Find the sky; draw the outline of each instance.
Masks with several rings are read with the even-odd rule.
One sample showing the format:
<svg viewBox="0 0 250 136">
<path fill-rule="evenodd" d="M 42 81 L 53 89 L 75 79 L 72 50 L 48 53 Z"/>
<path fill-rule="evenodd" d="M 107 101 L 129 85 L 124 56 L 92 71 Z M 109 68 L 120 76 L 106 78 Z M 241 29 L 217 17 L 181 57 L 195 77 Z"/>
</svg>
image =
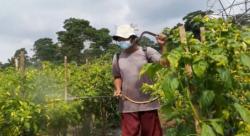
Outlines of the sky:
<svg viewBox="0 0 250 136">
<path fill-rule="evenodd" d="M 161 31 L 164 28 L 173 26 L 179 22 L 182 22 L 182 19 L 187 13 L 198 10 L 206 10 L 207 6 L 207 0 L 0 0 L 0 62 L 5 63 L 14 54 L 17 49 L 26 48 L 26 49 L 31 57 L 33 55 L 32 48 L 34 43 L 37 39 L 47 37 L 52 38 L 56 43 L 57 39 L 56 32 L 63 30 L 62 26 L 65 19 L 72 17 L 89 20 L 91 25 L 97 28 L 107 28 L 111 30 L 111 34 L 114 33 L 116 26 L 124 24 L 135 24 L 140 31 L 147 30 L 157 33 Z"/>
</svg>

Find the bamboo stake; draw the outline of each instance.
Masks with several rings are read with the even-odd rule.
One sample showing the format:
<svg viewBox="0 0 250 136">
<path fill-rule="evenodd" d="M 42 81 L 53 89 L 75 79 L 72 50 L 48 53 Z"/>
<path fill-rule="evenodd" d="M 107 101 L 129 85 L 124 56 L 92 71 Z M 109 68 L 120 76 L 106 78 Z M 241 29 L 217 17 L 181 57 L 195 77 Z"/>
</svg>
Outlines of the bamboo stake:
<svg viewBox="0 0 250 136">
<path fill-rule="evenodd" d="M 88 59 L 87 57 L 85 61 L 86 63 L 87 65 L 88 63 Z"/>
<path fill-rule="evenodd" d="M 18 59 L 16 56 L 14 59 L 15 63 L 15 68 L 17 72 L 18 70 L 18 62 L 19 64 Z"/>
<path fill-rule="evenodd" d="M 25 79 L 25 52 L 23 51 L 21 51 L 19 55 L 19 71 L 21 75 L 21 86 L 20 91 L 23 98 L 25 97 L 25 91 L 24 87 Z"/>
<path fill-rule="evenodd" d="M 25 69 L 25 56 L 24 51 L 22 51 L 21 50 L 20 55 L 19 59 L 20 57 L 19 65 L 20 71 L 22 74 L 23 75 L 24 75 Z"/>
<path fill-rule="evenodd" d="M 200 38 L 201 42 L 205 42 L 205 28 L 204 27 L 200 27 Z"/>
<path fill-rule="evenodd" d="M 67 61 L 67 56 L 64 56 L 64 68 L 65 66 L 64 75 L 65 73 L 64 78 L 65 83 L 64 90 L 64 95 L 65 99 L 64 97 L 65 101 L 67 101 L 67 93 L 68 89 L 67 91 L 68 81 L 68 75 L 67 77 L 68 73 L 68 68 L 67 64 L 68 66 Z"/>
<path fill-rule="evenodd" d="M 183 25 L 179 26 L 179 28 L 180 40 L 182 44 L 186 44 L 187 42 L 185 29 Z"/>
<path fill-rule="evenodd" d="M 198 111 L 197 106 L 194 105 L 191 100 L 190 95 L 191 94 L 190 91 L 190 86 L 187 90 L 187 94 L 191 108 L 192 108 L 194 121 L 195 123 L 195 127 L 197 135 L 200 135 L 201 133 L 200 119 Z M 186 34 L 184 26 L 182 25 L 183 26 L 179 26 L 179 31 L 181 44 L 182 44 L 186 45 L 187 43 Z M 185 66 L 185 70 L 187 71 L 189 76 L 193 75 L 192 74 L 192 69 L 190 64 L 186 64 Z M 189 52 L 189 51 L 188 47 L 185 47 L 185 51 L 188 52 Z"/>
</svg>

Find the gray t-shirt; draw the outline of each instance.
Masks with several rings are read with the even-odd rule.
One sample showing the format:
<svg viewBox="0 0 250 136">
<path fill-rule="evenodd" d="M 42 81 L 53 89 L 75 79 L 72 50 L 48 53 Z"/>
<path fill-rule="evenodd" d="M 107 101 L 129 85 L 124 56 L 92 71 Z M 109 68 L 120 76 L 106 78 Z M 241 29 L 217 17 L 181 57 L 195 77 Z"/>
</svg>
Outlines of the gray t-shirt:
<svg viewBox="0 0 250 136">
<path fill-rule="evenodd" d="M 122 94 L 123 94 L 136 101 L 146 101 L 150 99 L 150 94 L 146 94 L 141 91 L 141 86 L 142 88 L 143 83 L 154 84 L 150 80 L 146 75 L 140 76 L 140 71 L 144 64 L 148 63 L 147 57 L 151 62 L 159 62 L 161 57 L 161 54 L 154 49 L 149 47 L 148 46 L 146 52 L 143 51 L 142 47 L 138 47 L 140 48 L 134 52 L 130 54 L 123 52 L 122 51 L 119 57 L 119 67 L 117 64 L 117 59 L 116 54 L 113 59 L 112 72 L 114 77 L 116 77 L 120 76 L 122 79 Z M 119 106 L 119 111 L 123 113 L 133 112 L 144 111 L 159 109 L 160 106 L 158 101 L 150 102 L 152 103 L 142 104 L 136 104 L 129 101 L 125 99 L 125 100 L 120 99 Z"/>
</svg>

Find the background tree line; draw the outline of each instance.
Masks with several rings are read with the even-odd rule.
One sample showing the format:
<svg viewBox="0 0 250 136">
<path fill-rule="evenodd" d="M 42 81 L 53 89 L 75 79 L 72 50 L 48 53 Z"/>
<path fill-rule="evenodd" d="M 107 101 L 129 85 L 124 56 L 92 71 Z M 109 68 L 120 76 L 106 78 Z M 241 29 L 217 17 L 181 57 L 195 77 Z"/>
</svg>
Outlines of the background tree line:
<svg viewBox="0 0 250 136">
<path fill-rule="evenodd" d="M 58 41 L 54 42 L 52 38 L 47 37 L 41 38 L 35 41 L 33 46 L 34 56 L 29 57 L 25 48 L 18 49 L 6 64 L 0 63 L 2 67 L 14 66 L 16 57 L 17 59 L 21 51 L 25 51 L 24 52 L 26 56 L 26 61 L 28 65 L 36 64 L 42 61 L 49 61 L 55 63 L 63 63 L 63 56 L 67 56 L 69 61 L 73 61 L 77 63 L 77 64 L 81 63 L 85 63 L 86 59 L 90 60 L 94 58 L 98 58 L 105 53 L 109 52 L 111 53 L 117 50 L 117 48 L 111 45 L 112 39 L 110 35 L 110 31 L 106 28 L 98 29 L 90 25 L 89 21 L 82 19 L 70 18 L 65 20 L 63 26 L 64 30 L 56 32 Z"/>
<path fill-rule="evenodd" d="M 113 54 L 119 50 L 119 47 L 115 46 L 112 42 L 112 37 L 110 34 L 110 30 L 106 28 L 102 28 L 98 29 L 90 25 L 90 23 L 88 20 L 73 18 L 65 19 L 63 27 L 65 30 L 56 32 L 57 36 L 57 42 L 54 42 L 52 38 L 46 37 L 38 39 L 34 42 L 33 48 L 34 54 L 33 56 L 29 57 L 25 48 L 18 49 L 14 54 L 8 61 L 6 64 L 0 63 L 0 67 L 6 67 L 15 65 L 15 58 L 18 58 L 21 51 L 24 51 L 26 58 L 26 65 L 36 65 L 43 61 L 49 61 L 58 64 L 63 62 L 64 56 L 67 56 L 70 62 L 74 62 L 78 64 L 82 64 L 92 60 L 96 59 L 105 54 Z M 143 45 L 147 44 L 148 45 L 153 46 L 154 42 L 148 38 L 144 37 L 142 41 Z"/>
<path fill-rule="evenodd" d="M 63 57 L 67 56 L 69 61 L 72 62 L 72 61 L 78 64 L 86 63 L 86 61 L 90 61 L 99 57 L 105 54 L 113 54 L 119 50 L 119 47 L 112 45 L 112 37 L 110 34 L 110 30 L 106 28 L 102 28 L 98 29 L 90 25 L 89 21 L 84 19 L 70 18 L 64 21 L 63 26 L 64 30 L 56 32 L 57 36 L 57 42 L 54 42 L 52 38 L 46 37 L 40 38 L 35 41 L 33 46 L 34 56 L 29 57 L 25 48 L 18 49 L 14 54 L 8 61 L 8 62 L 4 64 L 0 62 L 0 67 L 14 66 L 15 60 L 19 55 L 21 51 L 25 51 L 24 52 L 26 56 L 26 60 L 28 65 L 36 65 L 43 61 L 49 61 L 57 64 L 63 62 Z M 198 40 L 200 35 L 199 28 L 204 25 L 201 23 L 193 22 L 192 20 L 195 16 L 199 15 L 203 16 L 208 15 L 213 13 L 213 11 L 204 11 L 198 10 L 188 14 L 183 18 L 185 27 L 187 31 L 192 31 Z M 143 37 L 141 41 L 141 45 L 146 45 L 154 48 L 159 50 L 153 41 L 147 37 Z M 242 21 L 242 24 L 237 25 L 250 25 L 248 21 Z M 177 26 L 181 24 L 177 24 Z"/>
</svg>

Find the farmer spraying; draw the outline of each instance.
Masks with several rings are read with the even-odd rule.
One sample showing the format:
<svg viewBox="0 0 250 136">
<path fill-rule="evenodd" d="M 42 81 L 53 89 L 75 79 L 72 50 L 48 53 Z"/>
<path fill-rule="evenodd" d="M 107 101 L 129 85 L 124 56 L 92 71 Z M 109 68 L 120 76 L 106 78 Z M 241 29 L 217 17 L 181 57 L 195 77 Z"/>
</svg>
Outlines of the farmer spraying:
<svg viewBox="0 0 250 136">
<path fill-rule="evenodd" d="M 160 63 L 161 54 L 154 49 L 149 47 L 141 47 L 138 42 L 139 37 L 137 37 L 135 33 L 134 28 L 129 25 L 122 25 L 117 28 L 116 34 L 113 37 L 113 38 L 123 50 L 115 55 L 113 59 L 112 70 L 114 78 L 114 82 L 115 88 L 114 96 L 123 98 L 119 100 L 119 110 L 121 113 L 121 122 L 122 136 L 163 136 L 162 131 L 158 115 L 158 110 L 160 107 L 159 103 L 157 99 L 152 99 L 149 94 L 143 93 L 141 89 L 143 83 L 152 84 L 152 81 L 145 75 L 139 75 L 140 71 L 144 64 L 149 63 Z M 161 36 L 155 35 L 157 43 L 160 45 L 161 51 L 165 42 L 165 37 Z"/>
</svg>

